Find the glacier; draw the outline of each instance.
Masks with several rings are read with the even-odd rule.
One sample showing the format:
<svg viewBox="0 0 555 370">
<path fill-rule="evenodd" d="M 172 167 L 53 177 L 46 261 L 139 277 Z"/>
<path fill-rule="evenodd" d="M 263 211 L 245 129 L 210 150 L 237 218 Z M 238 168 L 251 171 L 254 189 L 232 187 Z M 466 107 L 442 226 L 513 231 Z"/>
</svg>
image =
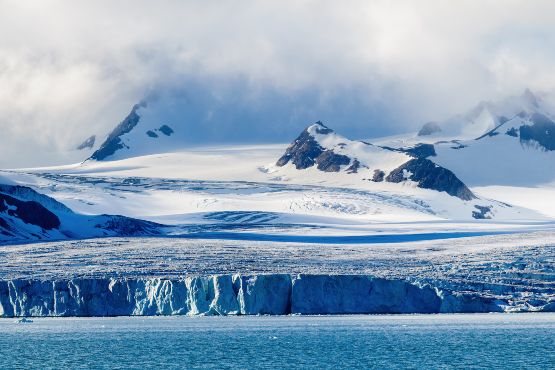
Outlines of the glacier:
<svg viewBox="0 0 555 370">
<path fill-rule="evenodd" d="M 211 240 L 147 237 L 102 238 L 83 240 L 7 245 L 0 248 L 0 317 L 55 316 L 184 315 L 264 315 L 499 312 L 536 312 L 555 311 L 555 234 L 548 232 L 535 232 L 387 244 L 317 244 L 231 240 Z"/>
<path fill-rule="evenodd" d="M 368 275 L 320 275 L 260 274 L 256 275 L 227 274 L 186 277 L 177 279 L 150 278 L 142 279 L 94 278 L 81 278 L 61 280 L 7 280 L 0 282 L 0 317 L 76 316 L 145 316 L 168 315 L 277 315 L 300 314 L 306 315 L 339 314 L 428 313 L 483 312 L 501 312 L 508 303 L 501 300 L 470 294 L 461 294 L 438 289 L 429 285 L 397 279 L 378 278 Z M 545 311 L 555 311 L 555 302 L 538 309 Z"/>
</svg>

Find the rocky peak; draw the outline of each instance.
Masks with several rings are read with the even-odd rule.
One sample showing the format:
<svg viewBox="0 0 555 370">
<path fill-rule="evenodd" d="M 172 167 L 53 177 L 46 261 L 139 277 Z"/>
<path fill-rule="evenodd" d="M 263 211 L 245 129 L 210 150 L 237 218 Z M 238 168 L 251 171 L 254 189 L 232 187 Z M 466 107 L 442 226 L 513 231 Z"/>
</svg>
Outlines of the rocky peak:
<svg viewBox="0 0 555 370">
<path fill-rule="evenodd" d="M 134 106 L 128 115 L 108 136 L 100 148 L 93 153 L 89 159 L 99 160 L 103 160 L 113 155 L 117 151 L 126 147 L 125 143 L 121 139 L 122 136 L 132 131 L 138 123 L 140 119 L 138 112 L 139 109 L 146 107 L 146 102 L 142 102 Z"/>
<path fill-rule="evenodd" d="M 311 167 L 316 163 L 316 159 L 324 152 L 324 148 L 318 143 L 313 134 L 325 135 L 334 132 L 319 121 L 314 124 L 310 125 L 302 131 L 300 135 L 292 142 L 286 150 L 283 156 L 278 159 L 276 165 L 281 167 L 284 166 L 290 162 L 294 164 L 297 169 L 305 169 Z"/>
<path fill-rule="evenodd" d="M 386 181 L 394 183 L 398 183 L 409 180 L 418 183 L 418 187 L 433 190 L 447 192 L 449 195 L 457 197 L 463 200 L 471 200 L 476 198 L 472 192 L 468 188 L 461 180 L 457 178 L 453 172 L 436 164 L 430 160 L 425 158 L 416 158 L 407 162 L 401 166 L 395 169 L 386 177 Z"/>
</svg>

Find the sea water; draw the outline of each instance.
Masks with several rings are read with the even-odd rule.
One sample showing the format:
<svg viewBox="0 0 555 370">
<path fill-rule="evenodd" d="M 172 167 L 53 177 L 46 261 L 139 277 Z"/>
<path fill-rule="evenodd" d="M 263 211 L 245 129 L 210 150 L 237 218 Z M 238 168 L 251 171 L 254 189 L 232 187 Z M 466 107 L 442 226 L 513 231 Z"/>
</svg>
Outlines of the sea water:
<svg viewBox="0 0 555 370">
<path fill-rule="evenodd" d="M 106 318 L 32 318 L 32 322 L 22 323 L 15 319 L 0 319 L 0 369 L 196 369 L 354 369 L 358 368 L 447 369 L 546 369 L 555 368 L 555 314 L 527 314 L 406 315 L 346 316 L 223 317 L 128 317 Z"/>
</svg>

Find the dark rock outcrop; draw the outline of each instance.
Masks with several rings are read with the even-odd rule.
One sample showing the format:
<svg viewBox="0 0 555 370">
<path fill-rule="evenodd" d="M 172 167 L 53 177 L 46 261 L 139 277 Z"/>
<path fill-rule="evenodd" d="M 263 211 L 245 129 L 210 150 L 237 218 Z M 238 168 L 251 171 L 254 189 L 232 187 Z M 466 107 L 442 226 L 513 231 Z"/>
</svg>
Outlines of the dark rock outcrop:
<svg viewBox="0 0 555 370">
<path fill-rule="evenodd" d="M 410 180 L 418 183 L 418 187 L 433 190 L 446 192 L 450 195 L 457 197 L 463 200 L 468 200 L 475 199 L 474 195 L 461 180 L 458 179 L 453 172 L 440 166 L 429 160 L 424 158 L 416 158 L 407 162 L 395 169 L 386 177 L 386 181 L 394 183 L 399 183 L 406 180 Z"/>
<path fill-rule="evenodd" d="M 351 161 L 349 157 L 347 156 L 334 153 L 332 150 L 326 150 L 317 157 L 315 161 L 319 170 L 326 172 L 339 172 L 342 165 L 348 165 Z"/>
<path fill-rule="evenodd" d="M 153 131 L 152 130 L 148 130 L 147 132 L 146 130 L 146 135 L 152 138 L 158 138 L 158 134 L 157 134 Z"/>
<path fill-rule="evenodd" d="M 8 225 L 4 217 L 14 218 L 18 219 L 27 224 L 35 225 L 45 230 L 59 229 L 60 225 L 60 220 L 56 215 L 41 204 L 35 201 L 23 201 L 6 194 L 0 193 L 0 218 L 4 219 L 3 225 Z"/>
<path fill-rule="evenodd" d="M 325 151 L 318 143 L 313 136 L 309 133 L 307 128 L 293 141 L 286 150 L 285 154 L 277 161 L 276 165 L 281 167 L 290 162 L 294 164 L 297 169 L 305 169 L 311 167 L 316 163 L 316 159 Z M 328 128 L 319 121 L 315 124 L 319 125 L 316 132 L 320 134 L 327 134 L 333 132 L 332 130 Z"/>
<path fill-rule="evenodd" d="M 384 181 L 385 173 L 384 171 L 378 169 L 374 171 L 372 179 L 373 182 L 382 182 Z"/>
<path fill-rule="evenodd" d="M 435 149 L 433 144 L 418 144 L 413 147 L 404 148 L 400 148 L 400 151 L 404 152 L 410 155 L 415 158 L 426 158 L 432 156 L 436 156 L 436 154 Z"/>
<path fill-rule="evenodd" d="M 358 169 L 361 167 L 361 163 L 355 157 L 352 162 L 350 166 L 348 167 L 346 171 L 351 174 L 354 173 L 358 173 Z"/>
<path fill-rule="evenodd" d="M 555 150 L 555 123 L 549 118 L 544 115 L 536 113 L 530 117 L 533 124 L 531 125 L 524 125 L 519 128 L 520 140 L 522 143 L 531 144 L 535 142 L 544 149 L 548 151 Z"/>
<path fill-rule="evenodd" d="M 146 107 L 146 103 L 143 102 L 135 105 L 129 114 L 108 136 L 105 142 L 101 145 L 99 149 L 93 153 L 89 159 L 100 160 L 104 160 L 114 154 L 119 150 L 127 147 L 121 139 L 122 136 L 132 131 L 134 127 L 138 124 L 140 117 L 137 112 L 139 108 Z"/>
<path fill-rule="evenodd" d="M 164 225 L 142 220 L 116 215 L 106 215 L 92 216 L 77 214 L 63 204 L 52 198 L 27 187 L 14 185 L 0 184 L 0 243 L 8 243 L 18 241 L 26 241 L 50 239 L 78 239 L 86 237 L 117 236 L 143 236 L 160 235 Z M 72 227 L 68 228 L 67 222 L 82 224 L 85 234 L 81 234 Z M 25 227 L 29 225 L 39 227 L 42 232 L 33 227 Z"/>
<path fill-rule="evenodd" d="M 425 124 L 424 124 L 417 134 L 419 136 L 426 136 L 434 134 L 442 131 L 441 128 L 438 123 L 434 122 L 429 122 Z"/>
<path fill-rule="evenodd" d="M 506 135 L 514 137 L 518 137 L 519 136 L 519 132 L 516 128 L 512 127 L 506 131 Z"/>
<path fill-rule="evenodd" d="M 485 206 L 475 205 L 474 207 L 478 210 L 472 212 L 472 217 L 476 219 L 491 219 L 491 215 L 489 214 L 491 211 L 492 207 L 490 206 Z"/>
<path fill-rule="evenodd" d="M 54 199 L 46 195 L 40 193 L 28 187 L 16 185 L 0 184 L 0 193 L 6 194 L 23 201 L 34 201 L 41 204 L 48 209 L 56 213 L 62 212 L 65 213 L 74 213 L 68 207 Z"/>
<path fill-rule="evenodd" d="M 174 132 L 168 125 L 163 125 L 157 130 L 159 131 L 163 134 L 167 136 L 171 136 Z"/>
</svg>

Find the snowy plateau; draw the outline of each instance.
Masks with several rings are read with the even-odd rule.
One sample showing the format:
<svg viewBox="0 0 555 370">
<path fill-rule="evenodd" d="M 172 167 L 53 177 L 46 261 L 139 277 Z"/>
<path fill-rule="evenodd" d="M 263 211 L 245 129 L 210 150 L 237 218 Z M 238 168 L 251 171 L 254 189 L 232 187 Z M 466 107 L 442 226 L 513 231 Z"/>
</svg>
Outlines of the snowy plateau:
<svg viewBox="0 0 555 370">
<path fill-rule="evenodd" d="M 45 168 L 7 169 L 0 172 L 0 316 L 64 316 L 405 313 L 555 311 L 555 118 L 541 98 L 529 91 L 499 102 L 483 102 L 467 112 L 441 122 L 427 122 L 419 132 L 394 137 L 352 140 L 333 130 L 333 121 L 308 124 L 290 144 L 190 148 L 184 144 L 186 135 L 178 121 L 160 120 L 164 102 L 141 102 L 107 135 L 92 133 L 74 152 L 83 158 L 81 163 Z"/>
</svg>

